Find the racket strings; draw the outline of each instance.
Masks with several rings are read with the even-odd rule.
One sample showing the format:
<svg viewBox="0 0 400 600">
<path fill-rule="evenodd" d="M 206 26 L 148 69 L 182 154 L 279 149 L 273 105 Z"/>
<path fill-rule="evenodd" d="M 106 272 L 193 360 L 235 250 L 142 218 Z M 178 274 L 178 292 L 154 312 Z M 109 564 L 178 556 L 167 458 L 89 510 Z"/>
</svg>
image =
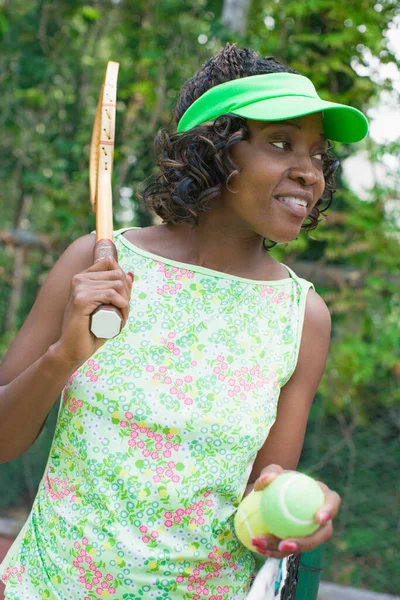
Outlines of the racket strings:
<svg viewBox="0 0 400 600">
<path fill-rule="evenodd" d="M 283 562 L 285 568 L 282 574 L 282 584 L 279 589 L 278 596 L 279 600 L 295 600 L 299 574 L 299 570 L 301 555 L 297 554 L 293 554 L 288 556 Z"/>
</svg>

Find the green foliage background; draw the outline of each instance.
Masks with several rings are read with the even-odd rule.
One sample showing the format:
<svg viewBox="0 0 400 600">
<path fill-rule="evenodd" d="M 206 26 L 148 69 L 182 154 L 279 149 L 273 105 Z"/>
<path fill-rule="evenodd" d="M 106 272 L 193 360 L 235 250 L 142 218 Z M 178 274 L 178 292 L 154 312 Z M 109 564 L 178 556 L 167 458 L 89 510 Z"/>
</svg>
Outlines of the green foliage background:
<svg viewBox="0 0 400 600">
<path fill-rule="evenodd" d="M 348 103 L 365 111 L 376 104 L 380 90 L 392 88 L 389 80 L 380 85 L 355 73 L 354 63 L 364 64 L 366 48 L 382 62 L 397 62 L 388 47 L 386 34 L 399 14 L 398 2 L 359 0 L 348 3 L 331 0 L 273 0 L 252 0 L 246 35 L 232 34 L 221 22 L 222 0 L 200 0 L 190 3 L 180 0 L 104 0 L 84 3 L 73 0 L 16 0 L 0 2 L 0 79 L 2 83 L 2 159 L 0 163 L 0 230 L 14 229 L 21 201 L 30 198 L 30 209 L 21 227 L 48 236 L 51 251 L 31 250 L 26 256 L 23 294 L 15 324 L 5 328 L 14 264 L 14 247 L 7 245 L 0 246 L 0 356 L 4 355 L 31 308 L 48 271 L 69 243 L 96 227 L 88 202 L 88 159 L 92 124 L 99 90 L 108 58 L 120 62 L 114 178 L 115 228 L 131 225 L 149 225 L 153 219 L 135 200 L 137 191 L 156 170 L 153 142 L 157 130 L 169 123 L 181 85 L 228 41 L 257 50 L 263 56 L 273 55 L 311 78 L 324 99 Z M 319 286 L 317 290 L 329 305 L 333 321 L 331 350 L 325 374 L 313 406 L 299 469 L 318 477 L 342 495 L 343 500 L 332 541 L 328 544 L 324 579 L 395 594 L 400 588 L 400 577 L 396 564 L 399 523 L 399 487 L 400 372 L 399 339 L 400 302 L 399 281 L 388 275 L 398 275 L 399 231 L 385 209 L 386 201 L 397 196 L 396 179 L 391 188 L 375 184 L 368 202 L 360 200 L 339 177 L 340 191 L 335 195 L 329 218 L 307 237 L 304 233 L 292 244 L 275 248 L 272 253 L 281 261 L 311 260 L 319 270 L 332 265 L 358 269 L 358 285 Z M 24 456 L 0 468 L 0 507 L 5 511 L 11 506 L 31 504 L 48 455 L 56 417 L 55 406 L 39 439 Z M 375 162 L 386 152 L 398 157 L 399 145 L 378 146 L 370 138 L 360 145 Z M 336 143 L 335 152 L 343 160 L 356 149 Z"/>
</svg>

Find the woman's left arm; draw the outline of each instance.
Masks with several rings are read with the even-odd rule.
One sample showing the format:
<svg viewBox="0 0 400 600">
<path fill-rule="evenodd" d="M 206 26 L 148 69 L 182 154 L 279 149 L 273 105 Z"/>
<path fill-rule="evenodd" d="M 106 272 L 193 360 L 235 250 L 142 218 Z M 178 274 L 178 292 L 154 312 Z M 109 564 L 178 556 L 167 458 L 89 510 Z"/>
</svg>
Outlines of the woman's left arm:
<svg viewBox="0 0 400 600">
<path fill-rule="evenodd" d="M 331 328 L 331 319 L 329 311 L 324 301 L 314 290 L 310 289 L 307 296 L 303 328 L 297 365 L 290 379 L 281 390 L 278 403 L 276 419 L 265 443 L 258 453 L 246 489 L 246 495 L 252 489 L 261 490 L 273 480 L 275 476 L 285 470 L 295 470 L 299 462 L 311 406 L 323 374 L 329 348 Z M 338 494 L 319 482 L 325 494 L 326 502 L 319 512 L 329 512 L 329 519 L 311 536 L 289 541 L 298 545 L 298 552 L 307 551 L 328 540 L 332 534 L 332 519 L 339 509 L 340 499 Z M 294 551 L 278 551 L 279 540 L 270 534 L 266 539 L 271 555 L 281 559 Z"/>
</svg>

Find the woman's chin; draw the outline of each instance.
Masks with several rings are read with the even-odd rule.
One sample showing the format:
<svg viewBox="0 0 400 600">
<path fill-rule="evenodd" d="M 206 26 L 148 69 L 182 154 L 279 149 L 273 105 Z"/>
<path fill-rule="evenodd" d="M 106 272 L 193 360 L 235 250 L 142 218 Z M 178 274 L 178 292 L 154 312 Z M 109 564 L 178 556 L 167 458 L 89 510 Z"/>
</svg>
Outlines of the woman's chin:
<svg viewBox="0 0 400 600">
<path fill-rule="evenodd" d="M 293 232 L 282 232 L 276 233 L 269 235 L 265 235 L 264 237 L 271 242 L 282 244 L 286 244 L 295 241 L 298 237 L 300 233 L 301 230 L 297 229 L 299 230 L 297 230 Z"/>
</svg>

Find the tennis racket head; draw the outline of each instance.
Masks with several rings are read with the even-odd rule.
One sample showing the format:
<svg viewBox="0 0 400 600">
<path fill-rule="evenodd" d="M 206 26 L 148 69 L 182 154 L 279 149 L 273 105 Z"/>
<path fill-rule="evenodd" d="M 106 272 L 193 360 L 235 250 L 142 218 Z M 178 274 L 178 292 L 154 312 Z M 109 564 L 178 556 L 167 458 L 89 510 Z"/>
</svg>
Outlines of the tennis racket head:
<svg viewBox="0 0 400 600">
<path fill-rule="evenodd" d="M 89 181 L 90 187 L 90 199 L 93 212 L 96 212 L 98 206 L 99 196 L 104 188 L 108 186 L 111 190 L 111 184 L 114 150 L 117 80 L 119 67 L 119 63 L 109 61 L 108 63 L 97 106 L 91 142 L 90 155 Z"/>
</svg>

